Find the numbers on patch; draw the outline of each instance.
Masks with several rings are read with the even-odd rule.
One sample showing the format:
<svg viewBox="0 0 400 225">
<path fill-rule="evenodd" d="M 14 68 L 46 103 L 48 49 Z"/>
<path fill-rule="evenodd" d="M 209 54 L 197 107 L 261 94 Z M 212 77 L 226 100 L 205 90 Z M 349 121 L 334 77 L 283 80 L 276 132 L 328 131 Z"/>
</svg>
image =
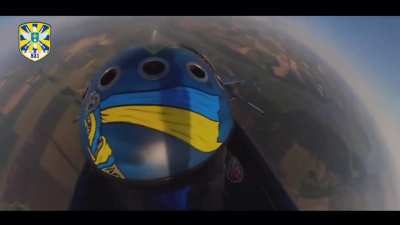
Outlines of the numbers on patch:
<svg viewBox="0 0 400 225">
<path fill-rule="evenodd" d="M 39 53 L 31 53 L 31 58 L 39 58 Z"/>
</svg>

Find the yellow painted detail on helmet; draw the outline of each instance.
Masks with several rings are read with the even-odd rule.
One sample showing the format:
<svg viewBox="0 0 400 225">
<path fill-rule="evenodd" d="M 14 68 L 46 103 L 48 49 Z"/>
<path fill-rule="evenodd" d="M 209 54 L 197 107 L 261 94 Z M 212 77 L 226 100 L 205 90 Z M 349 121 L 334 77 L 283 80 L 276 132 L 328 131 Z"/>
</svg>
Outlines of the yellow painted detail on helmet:
<svg viewBox="0 0 400 225">
<path fill-rule="evenodd" d="M 115 164 L 114 163 L 111 167 L 105 168 L 101 170 L 109 174 L 118 178 L 125 179 L 125 177 Z"/>
<path fill-rule="evenodd" d="M 93 144 L 93 142 L 96 130 L 96 119 L 94 113 L 90 113 L 89 116 L 88 120 L 90 120 L 86 123 L 88 127 L 88 132 L 89 146 L 91 147 Z"/>
<path fill-rule="evenodd" d="M 103 136 L 101 136 L 99 141 L 97 154 L 96 155 L 94 163 L 97 165 L 103 163 L 107 162 L 107 161 L 112 154 L 112 151 L 110 147 L 107 142 L 106 138 Z"/>
<path fill-rule="evenodd" d="M 126 123 L 144 126 L 173 136 L 181 140 L 202 152 L 211 152 L 216 150 L 220 147 L 222 143 L 218 142 L 219 130 L 219 123 L 199 114 L 188 110 L 165 106 L 141 105 L 131 105 L 129 106 L 122 106 L 105 109 L 101 113 L 102 123 Z"/>
</svg>

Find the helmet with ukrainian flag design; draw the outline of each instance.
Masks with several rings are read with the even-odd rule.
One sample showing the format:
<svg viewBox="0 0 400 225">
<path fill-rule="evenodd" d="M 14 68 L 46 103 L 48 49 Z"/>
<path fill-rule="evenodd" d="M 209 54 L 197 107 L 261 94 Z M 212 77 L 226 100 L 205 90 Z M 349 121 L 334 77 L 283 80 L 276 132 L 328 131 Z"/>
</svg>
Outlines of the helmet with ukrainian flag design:
<svg viewBox="0 0 400 225">
<path fill-rule="evenodd" d="M 196 52 L 186 48 L 178 47 L 151 47 L 135 48 L 127 50 L 112 60 L 97 73 L 89 83 L 83 99 L 80 118 L 81 135 L 84 153 L 98 170 L 118 178 L 133 181 L 151 181 L 184 175 L 206 163 L 223 148 L 233 127 L 233 121 L 227 97 L 223 89 L 218 83 L 213 69 L 206 59 Z"/>
</svg>

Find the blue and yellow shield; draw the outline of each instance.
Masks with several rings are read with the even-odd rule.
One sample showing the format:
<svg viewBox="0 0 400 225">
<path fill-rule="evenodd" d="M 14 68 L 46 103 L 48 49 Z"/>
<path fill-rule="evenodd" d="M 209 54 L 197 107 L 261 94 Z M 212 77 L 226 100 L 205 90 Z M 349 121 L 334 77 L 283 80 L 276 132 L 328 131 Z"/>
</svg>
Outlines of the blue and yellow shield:
<svg viewBox="0 0 400 225">
<path fill-rule="evenodd" d="M 38 61 L 42 59 L 49 54 L 50 50 L 51 42 L 51 27 L 49 24 L 41 22 L 26 22 L 28 23 L 23 23 L 19 25 L 18 29 L 19 43 L 19 50 L 23 56 L 30 60 L 34 61 Z"/>
</svg>

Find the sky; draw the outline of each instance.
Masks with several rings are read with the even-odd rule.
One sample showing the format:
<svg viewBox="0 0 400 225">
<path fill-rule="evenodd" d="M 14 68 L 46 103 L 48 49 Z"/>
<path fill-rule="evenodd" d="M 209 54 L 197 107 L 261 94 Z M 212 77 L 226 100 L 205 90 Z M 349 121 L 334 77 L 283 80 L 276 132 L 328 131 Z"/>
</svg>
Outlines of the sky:
<svg viewBox="0 0 400 225">
<path fill-rule="evenodd" d="M 286 30 L 296 38 L 312 49 L 335 68 L 354 89 L 361 98 L 377 122 L 378 127 L 394 156 L 393 161 L 394 165 L 399 164 L 398 168 L 399 188 L 400 189 L 400 65 L 400 17 L 352 17 L 348 16 L 334 17 L 330 16 L 304 17 L 276 17 L 283 23 Z M 2 58 L 10 53 L 3 49 L 8 48 L 12 53 L 19 54 L 16 49 L 15 34 L 19 23 L 33 20 L 37 18 L 0 17 L 0 31 L 2 35 L 2 50 L 0 54 L 0 67 Z M 89 18 L 77 17 L 47 17 L 45 21 L 59 28 Z"/>
<path fill-rule="evenodd" d="M 393 114 L 400 115 L 400 102 L 397 98 L 400 94 L 400 17 L 343 17 L 322 16 L 318 17 L 286 17 L 302 32 L 308 30 L 311 36 L 319 41 L 324 41 L 334 48 L 340 54 L 346 57 L 355 68 L 362 73 L 361 79 L 367 80 L 375 85 L 382 95 L 379 100 L 385 103 Z M 0 30 L 8 30 L 13 32 L 2 32 L 3 37 L 2 40 L 9 43 L 4 46 L 15 46 L 15 37 L 16 27 L 19 23 L 36 18 L 32 17 L 26 18 L 20 17 L 0 17 Z M 84 19 L 81 17 L 46 17 L 53 24 L 58 25 L 62 23 L 72 23 Z M 311 40 L 310 37 L 305 36 L 303 39 Z"/>
<path fill-rule="evenodd" d="M 287 31 L 292 33 L 293 36 L 315 50 L 321 57 L 326 59 L 344 78 L 353 87 L 369 109 L 378 123 L 382 132 L 387 140 L 396 151 L 400 152 L 400 142 L 397 137 L 400 132 L 400 45 L 400 17 L 287 17 L 283 19 L 287 22 Z"/>
<path fill-rule="evenodd" d="M 389 209 L 400 209 L 400 130 L 400 17 L 329 17 L 285 17 L 279 18 L 285 30 L 299 41 L 314 50 L 317 54 L 331 65 L 353 89 L 355 94 L 359 96 L 376 122 L 377 128 L 389 150 L 389 159 L 393 174 L 388 175 L 394 186 L 387 185 L 388 193 L 394 193 L 398 196 L 388 195 L 387 202 Z"/>
<path fill-rule="evenodd" d="M 356 91 L 370 110 L 375 114 L 375 118 L 390 120 L 390 126 L 398 128 L 400 133 L 400 88 L 400 17 L 323 17 L 284 17 L 280 18 L 284 25 L 286 31 L 312 49 L 321 57 L 331 64 Z"/>
<path fill-rule="evenodd" d="M 306 24 L 312 29 L 317 31 L 330 39 L 337 50 L 347 56 L 363 73 L 363 79 L 369 80 L 374 83 L 383 96 L 382 100 L 391 108 L 396 115 L 400 115 L 400 102 L 398 98 L 400 94 L 400 17 L 327 17 L 303 17 L 297 18 Z"/>
</svg>

